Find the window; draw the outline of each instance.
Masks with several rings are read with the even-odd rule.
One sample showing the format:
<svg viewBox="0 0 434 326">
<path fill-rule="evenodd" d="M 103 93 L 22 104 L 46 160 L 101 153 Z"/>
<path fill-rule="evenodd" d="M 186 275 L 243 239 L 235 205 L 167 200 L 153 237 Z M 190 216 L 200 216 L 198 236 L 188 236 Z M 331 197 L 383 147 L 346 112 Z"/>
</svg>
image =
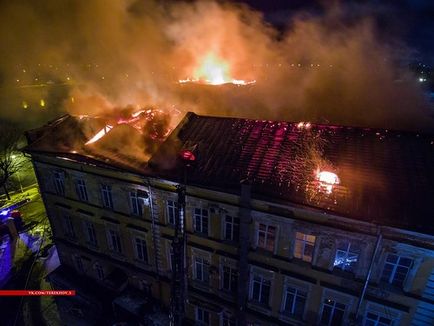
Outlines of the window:
<svg viewBox="0 0 434 326">
<path fill-rule="evenodd" d="M 207 283 L 209 282 L 209 262 L 208 260 L 201 257 L 195 257 L 194 260 L 194 269 L 195 275 L 194 275 L 196 280 L 201 281 Z"/>
<path fill-rule="evenodd" d="M 232 216 L 226 215 L 225 219 L 224 232 L 224 238 L 225 240 L 236 241 L 239 239 L 239 229 L 240 219 Z"/>
<path fill-rule="evenodd" d="M 168 249 L 169 253 L 168 258 L 168 265 L 170 270 L 173 270 L 173 261 L 174 257 L 173 248 L 171 243 L 168 243 Z"/>
<path fill-rule="evenodd" d="M 237 324 L 236 318 L 231 314 L 227 312 L 223 312 L 221 319 L 221 326 L 236 326 Z"/>
<path fill-rule="evenodd" d="M 276 227 L 264 224 L 259 224 L 257 236 L 257 246 L 260 248 L 266 249 L 266 250 L 274 252 L 275 243 L 276 231 Z"/>
<path fill-rule="evenodd" d="M 371 312 L 367 312 L 363 324 L 363 326 L 384 326 L 393 325 L 394 323 L 393 319 L 386 317 L 382 316 L 379 314 Z"/>
<path fill-rule="evenodd" d="M 85 181 L 82 179 L 80 179 L 76 181 L 76 190 L 79 200 L 88 202 L 88 195 Z"/>
<path fill-rule="evenodd" d="M 353 272 L 357 264 L 358 259 L 360 250 L 349 242 L 348 241 L 340 243 L 337 247 L 336 254 L 334 262 L 334 267 L 337 268 L 348 271 Z"/>
<path fill-rule="evenodd" d="M 98 263 L 95 263 L 94 268 L 96 272 L 97 277 L 99 280 L 103 280 L 105 276 L 104 274 L 104 270 L 102 266 Z"/>
<path fill-rule="evenodd" d="M 96 247 L 97 245 L 97 240 L 95 228 L 92 222 L 86 221 L 85 220 L 85 225 L 87 240 L 89 244 Z"/>
<path fill-rule="evenodd" d="M 342 325 L 344 321 L 344 317 L 346 308 L 345 304 L 338 302 L 330 298 L 325 298 L 322 306 L 321 319 L 320 321 L 321 325 L 333 326 Z"/>
<path fill-rule="evenodd" d="M 79 273 L 83 273 L 85 272 L 83 262 L 81 257 L 79 256 L 75 256 L 74 260 L 76 269 Z"/>
<path fill-rule="evenodd" d="M 62 171 L 55 171 L 54 174 L 54 182 L 56 194 L 61 195 L 59 196 L 64 196 L 65 194 L 64 174 L 64 172 Z"/>
<path fill-rule="evenodd" d="M 298 289 L 290 286 L 287 286 L 285 293 L 283 311 L 284 314 L 301 319 L 303 318 L 307 296 L 307 292 Z"/>
<path fill-rule="evenodd" d="M 235 292 L 237 291 L 238 281 L 238 271 L 235 269 L 229 266 L 223 266 L 222 269 L 222 289 L 227 290 L 225 291 Z"/>
<path fill-rule="evenodd" d="M 177 202 L 172 200 L 168 200 L 167 203 L 167 219 L 169 224 L 174 225 L 175 225 L 176 216 L 178 215 L 178 204 Z"/>
<path fill-rule="evenodd" d="M 111 186 L 107 185 L 102 185 L 101 187 L 103 203 L 103 206 L 107 208 L 113 209 L 113 202 L 112 197 Z"/>
<path fill-rule="evenodd" d="M 251 294 L 250 296 L 252 301 L 268 306 L 269 304 L 269 300 L 271 284 L 271 280 L 267 279 L 260 275 L 253 275 L 251 286 Z"/>
<path fill-rule="evenodd" d="M 403 257 L 399 256 L 395 254 L 388 254 L 387 256 L 382 275 L 381 280 L 386 282 L 397 286 L 402 287 L 413 264 L 413 260 L 411 258 Z"/>
<path fill-rule="evenodd" d="M 195 208 L 194 211 L 194 231 L 200 233 L 208 235 L 208 210 L 199 208 Z"/>
<path fill-rule="evenodd" d="M 135 237 L 136 258 L 139 260 L 143 262 L 148 263 L 148 259 L 147 244 L 145 239 Z"/>
<path fill-rule="evenodd" d="M 304 234 L 305 233 L 296 232 L 296 236 L 294 248 L 294 257 L 298 258 L 304 260 L 302 261 L 310 262 L 312 261 L 313 253 L 316 237 L 312 235 Z"/>
<path fill-rule="evenodd" d="M 122 253 L 121 241 L 119 232 L 111 229 L 109 231 L 109 246 L 111 250 L 117 253 Z"/>
<path fill-rule="evenodd" d="M 75 238 L 75 233 L 71 217 L 69 215 L 65 215 L 64 217 L 63 215 L 64 233 L 65 235 L 71 238 Z"/>
<path fill-rule="evenodd" d="M 206 310 L 199 307 L 196 307 L 196 321 L 201 325 L 209 325 L 210 323 L 210 316 L 209 311 Z"/>
<path fill-rule="evenodd" d="M 136 191 L 132 191 L 131 193 L 130 191 L 130 202 L 132 211 L 130 212 L 134 215 L 139 216 L 143 216 L 143 198 L 139 197 L 137 192 Z"/>
</svg>

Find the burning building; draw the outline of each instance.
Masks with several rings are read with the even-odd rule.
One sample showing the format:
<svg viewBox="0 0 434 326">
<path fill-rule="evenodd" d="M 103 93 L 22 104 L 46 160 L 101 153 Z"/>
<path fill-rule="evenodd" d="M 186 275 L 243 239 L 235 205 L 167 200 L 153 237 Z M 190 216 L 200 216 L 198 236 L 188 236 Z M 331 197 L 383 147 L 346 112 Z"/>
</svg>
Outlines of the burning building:
<svg viewBox="0 0 434 326">
<path fill-rule="evenodd" d="M 29 144 L 25 151 L 31 155 L 63 269 L 94 281 L 115 296 L 134 288 L 157 300 L 174 315 L 174 292 L 184 300 L 183 307 L 176 310 L 185 320 L 202 325 L 338 325 L 353 322 L 365 325 L 432 325 L 434 320 L 434 229 L 432 224 L 434 189 L 434 136 L 388 130 L 324 125 L 202 116 L 189 112 L 171 133 L 164 125 L 142 124 L 132 114 L 126 121 L 65 116 L 27 134 Z"/>
</svg>

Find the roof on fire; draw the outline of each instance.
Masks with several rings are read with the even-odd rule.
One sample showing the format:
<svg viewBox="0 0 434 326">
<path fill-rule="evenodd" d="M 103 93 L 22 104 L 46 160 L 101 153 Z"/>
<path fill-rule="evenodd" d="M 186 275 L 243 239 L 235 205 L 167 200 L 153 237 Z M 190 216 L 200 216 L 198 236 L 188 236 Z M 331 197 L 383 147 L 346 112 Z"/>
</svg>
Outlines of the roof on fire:
<svg viewBox="0 0 434 326">
<path fill-rule="evenodd" d="M 178 181 L 182 163 L 178 155 L 180 150 L 190 149 L 197 159 L 188 169 L 188 183 L 214 189 L 239 192 L 241 180 L 248 179 L 252 187 L 252 198 L 273 198 L 283 201 L 316 208 L 350 218 L 434 234 L 434 227 L 431 220 L 434 215 L 434 136 L 413 133 L 374 129 L 298 123 L 203 116 L 189 113 L 152 157 L 148 164 L 158 176 Z M 339 181 L 329 192 L 316 177 L 318 171 L 329 171 L 337 174 Z"/>
</svg>

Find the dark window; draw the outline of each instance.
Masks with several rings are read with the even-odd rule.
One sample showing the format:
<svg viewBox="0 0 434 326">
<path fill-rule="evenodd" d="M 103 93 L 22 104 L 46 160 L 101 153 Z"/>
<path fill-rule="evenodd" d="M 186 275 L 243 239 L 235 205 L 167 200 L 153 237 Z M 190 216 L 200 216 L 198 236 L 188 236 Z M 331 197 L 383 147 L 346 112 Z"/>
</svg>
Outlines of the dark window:
<svg viewBox="0 0 434 326">
<path fill-rule="evenodd" d="M 136 254 L 136 258 L 140 260 L 141 261 L 148 263 L 148 259 L 147 246 L 146 240 L 145 240 L 141 238 L 135 238 Z"/>
<path fill-rule="evenodd" d="M 178 204 L 177 202 L 172 200 L 168 200 L 167 203 L 167 213 L 168 223 L 172 225 L 175 225 L 175 220 L 178 213 Z"/>
<path fill-rule="evenodd" d="M 76 190 L 78 198 L 82 201 L 88 201 L 88 197 L 86 185 L 85 181 L 81 179 L 80 179 L 76 181 Z"/>
<path fill-rule="evenodd" d="M 238 218 L 227 215 L 225 218 L 225 222 L 224 235 L 225 240 L 238 241 L 239 237 L 239 229 L 240 219 Z"/>
<path fill-rule="evenodd" d="M 238 273 L 236 269 L 232 268 L 229 266 L 223 266 L 223 278 L 222 287 L 223 289 L 228 291 L 235 292 L 237 291 L 238 281 Z"/>
<path fill-rule="evenodd" d="M 259 275 L 255 275 L 253 278 L 252 285 L 252 290 L 251 300 L 260 304 L 268 306 L 269 304 L 269 298 L 271 285 L 271 281 Z"/>
<path fill-rule="evenodd" d="M 111 186 L 107 185 L 102 185 L 101 190 L 102 192 L 103 206 L 107 208 L 113 209 L 113 205 L 112 194 Z"/>
<path fill-rule="evenodd" d="M 307 293 L 298 289 L 288 286 L 286 290 L 285 296 L 284 313 L 295 317 L 301 319 L 303 318 L 307 295 Z"/>
<path fill-rule="evenodd" d="M 257 247 L 262 248 L 272 252 L 274 252 L 275 245 L 276 231 L 276 227 L 269 225 L 263 224 L 259 224 L 257 236 Z"/>
<path fill-rule="evenodd" d="M 381 279 L 386 282 L 397 286 L 402 287 L 405 280 L 406 280 L 408 273 L 411 268 L 413 264 L 413 260 L 411 258 L 403 257 L 393 254 L 387 254 L 386 260 L 383 271 Z"/>
<path fill-rule="evenodd" d="M 54 174 L 54 180 L 55 190 L 57 195 L 64 196 L 65 194 L 64 174 L 64 172 L 60 171 L 55 171 Z"/>
<path fill-rule="evenodd" d="M 328 298 L 326 298 L 323 303 L 323 307 L 321 317 L 321 325 L 334 326 L 342 325 L 343 321 L 344 321 L 344 317 L 346 306 L 345 304 L 341 303 L 338 302 Z"/>
<path fill-rule="evenodd" d="M 195 208 L 194 211 L 194 228 L 195 232 L 201 233 L 207 235 L 208 235 L 208 210 L 199 208 Z"/>
</svg>

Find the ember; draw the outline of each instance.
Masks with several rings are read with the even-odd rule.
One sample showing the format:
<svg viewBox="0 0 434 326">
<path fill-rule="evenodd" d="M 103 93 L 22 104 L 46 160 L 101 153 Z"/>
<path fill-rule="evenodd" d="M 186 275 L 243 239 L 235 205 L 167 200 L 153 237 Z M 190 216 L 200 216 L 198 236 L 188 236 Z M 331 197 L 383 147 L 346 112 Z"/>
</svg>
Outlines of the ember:
<svg viewBox="0 0 434 326">
<path fill-rule="evenodd" d="M 196 158 L 193 152 L 189 150 L 182 150 L 180 153 L 181 158 L 186 161 L 195 161 L 196 159 Z"/>
</svg>

